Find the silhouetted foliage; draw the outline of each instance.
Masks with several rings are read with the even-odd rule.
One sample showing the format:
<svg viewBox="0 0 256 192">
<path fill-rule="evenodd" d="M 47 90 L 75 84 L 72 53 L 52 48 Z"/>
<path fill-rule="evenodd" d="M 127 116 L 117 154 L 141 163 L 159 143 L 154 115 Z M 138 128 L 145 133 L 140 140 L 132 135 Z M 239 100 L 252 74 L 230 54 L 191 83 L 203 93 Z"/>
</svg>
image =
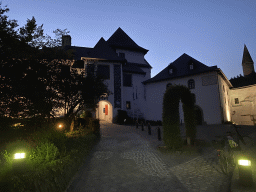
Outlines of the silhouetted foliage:
<svg viewBox="0 0 256 192">
<path fill-rule="evenodd" d="M 176 149 L 181 147 L 182 145 L 182 141 L 180 133 L 180 126 L 179 107 L 179 103 L 180 99 L 183 104 L 184 117 L 186 132 L 186 136 L 191 138 L 192 142 L 196 137 L 196 128 L 195 123 L 194 106 L 195 100 L 194 96 L 187 87 L 183 86 L 169 86 L 164 95 L 163 104 L 163 116 L 162 114 L 163 122 L 163 138 L 164 142 L 167 147 Z"/>
</svg>

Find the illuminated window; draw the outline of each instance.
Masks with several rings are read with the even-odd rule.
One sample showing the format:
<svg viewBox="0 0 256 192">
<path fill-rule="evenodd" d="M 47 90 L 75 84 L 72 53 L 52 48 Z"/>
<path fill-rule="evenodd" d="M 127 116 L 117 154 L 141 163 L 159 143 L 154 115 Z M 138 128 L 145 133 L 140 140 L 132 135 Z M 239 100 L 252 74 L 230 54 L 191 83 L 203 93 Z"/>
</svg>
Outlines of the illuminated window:
<svg viewBox="0 0 256 192">
<path fill-rule="evenodd" d="M 191 89 L 195 89 L 195 81 L 192 79 L 191 78 L 188 82 L 188 88 Z"/>
<path fill-rule="evenodd" d="M 235 104 L 239 104 L 239 99 L 237 98 L 235 98 Z"/>
<path fill-rule="evenodd" d="M 131 109 L 131 106 L 130 101 L 126 101 L 126 107 L 127 109 Z"/>
</svg>

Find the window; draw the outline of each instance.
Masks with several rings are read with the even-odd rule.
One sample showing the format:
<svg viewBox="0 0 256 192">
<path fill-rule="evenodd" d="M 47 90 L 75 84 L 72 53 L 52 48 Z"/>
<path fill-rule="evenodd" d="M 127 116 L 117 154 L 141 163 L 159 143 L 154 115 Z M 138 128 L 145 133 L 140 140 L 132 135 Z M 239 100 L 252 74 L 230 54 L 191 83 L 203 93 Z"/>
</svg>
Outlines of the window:
<svg viewBox="0 0 256 192">
<path fill-rule="evenodd" d="M 109 65 L 98 65 L 97 68 L 97 76 L 100 76 L 104 79 L 110 79 L 110 69 Z"/>
<path fill-rule="evenodd" d="M 239 104 L 239 99 L 237 98 L 235 98 L 235 104 Z"/>
<path fill-rule="evenodd" d="M 191 78 L 188 82 L 188 88 L 191 89 L 195 89 L 195 81 L 192 79 Z"/>
<path fill-rule="evenodd" d="M 193 70 L 193 63 L 189 65 L 191 71 L 192 70 Z"/>
<path fill-rule="evenodd" d="M 172 74 L 173 73 L 173 69 L 169 69 L 169 74 Z"/>
<path fill-rule="evenodd" d="M 166 89 L 172 85 L 173 84 L 169 83 L 166 85 Z"/>
<path fill-rule="evenodd" d="M 123 76 L 123 86 L 130 87 L 132 86 L 132 74 L 130 74 L 124 73 Z"/>
<path fill-rule="evenodd" d="M 130 101 L 126 101 L 126 109 L 131 109 L 131 106 Z"/>
<path fill-rule="evenodd" d="M 125 58 L 125 53 L 119 53 L 119 57 L 124 58 Z"/>
<path fill-rule="evenodd" d="M 225 93 L 225 88 L 223 84 L 223 90 Z"/>
</svg>

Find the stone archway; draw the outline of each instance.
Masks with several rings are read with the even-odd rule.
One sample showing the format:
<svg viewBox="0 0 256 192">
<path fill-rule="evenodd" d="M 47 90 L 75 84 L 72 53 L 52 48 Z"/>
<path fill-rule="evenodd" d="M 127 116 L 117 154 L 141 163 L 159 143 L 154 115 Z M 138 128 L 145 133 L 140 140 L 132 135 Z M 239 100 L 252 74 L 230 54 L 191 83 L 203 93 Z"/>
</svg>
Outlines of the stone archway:
<svg viewBox="0 0 256 192">
<path fill-rule="evenodd" d="M 101 100 L 103 101 L 99 101 L 98 106 L 96 109 L 96 118 L 100 120 L 104 120 L 110 123 L 112 123 L 113 119 L 113 108 L 112 104 L 109 101 L 105 100 Z"/>
<path fill-rule="evenodd" d="M 203 123 L 203 110 L 201 109 L 202 108 L 197 105 L 195 105 L 195 115 L 196 125 L 202 125 Z"/>
</svg>

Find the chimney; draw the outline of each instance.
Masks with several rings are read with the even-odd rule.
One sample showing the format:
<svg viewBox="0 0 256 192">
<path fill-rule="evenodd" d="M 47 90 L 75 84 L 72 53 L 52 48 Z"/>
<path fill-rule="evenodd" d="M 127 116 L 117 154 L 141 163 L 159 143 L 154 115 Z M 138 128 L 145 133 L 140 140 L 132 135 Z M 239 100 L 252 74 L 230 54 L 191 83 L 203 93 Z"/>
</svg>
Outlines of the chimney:
<svg viewBox="0 0 256 192">
<path fill-rule="evenodd" d="M 62 35 L 62 47 L 69 46 L 71 46 L 71 36 L 69 35 Z"/>
</svg>

